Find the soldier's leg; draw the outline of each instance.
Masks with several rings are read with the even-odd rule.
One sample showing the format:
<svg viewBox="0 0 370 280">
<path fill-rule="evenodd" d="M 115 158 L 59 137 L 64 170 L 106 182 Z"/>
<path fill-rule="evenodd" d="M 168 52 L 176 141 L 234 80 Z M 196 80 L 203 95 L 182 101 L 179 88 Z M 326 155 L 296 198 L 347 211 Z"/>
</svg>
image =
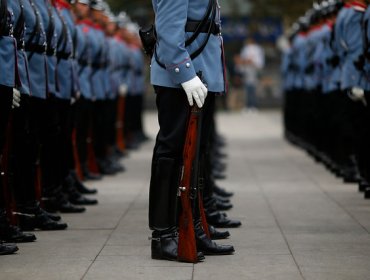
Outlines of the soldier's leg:
<svg viewBox="0 0 370 280">
<path fill-rule="evenodd" d="M 201 152 L 204 168 L 202 175 L 204 179 L 204 202 L 206 210 L 207 218 L 208 223 L 217 227 L 238 227 L 242 224 L 238 221 L 226 218 L 226 216 L 218 211 L 217 202 L 213 196 L 215 186 L 215 182 L 212 173 L 212 164 L 211 160 L 214 140 L 215 136 L 215 126 L 214 121 L 215 113 L 216 99 L 214 94 L 209 94 L 207 97 L 206 102 L 203 108 L 202 129 L 201 147 L 200 145 Z"/>
<path fill-rule="evenodd" d="M 74 176 L 75 163 L 74 163 L 72 143 L 72 126 L 73 110 L 69 100 L 65 100 L 59 99 L 57 102 L 57 109 L 59 113 L 61 133 L 59 138 L 58 145 L 58 157 L 60 160 L 60 174 L 63 193 L 68 197 L 68 201 L 73 204 L 69 206 L 71 211 L 73 209 L 75 213 L 81 212 L 86 209 L 83 207 L 77 207 L 74 205 L 97 205 L 97 199 L 90 199 L 84 196 L 78 191 L 78 187 L 84 187 L 78 180 L 76 176 Z"/>
<path fill-rule="evenodd" d="M 156 103 L 158 110 L 158 118 L 160 129 L 157 136 L 153 154 L 150 186 L 149 203 L 149 226 L 152 231 L 152 257 L 155 258 L 176 260 L 177 256 L 177 236 L 178 200 L 177 194 L 179 185 L 183 153 L 183 148 L 185 140 L 189 111 L 188 101 L 185 94 L 182 90 L 160 87 L 156 87 Z"/>
<path fill-rule="evenodd" d="M 14 192 L 18 208 L 18 215 L 20 226 L 23 230 L 33 230 L 36 228 L 44 230 L 51 230 L 64 229 L 68 226 L 63 223 L 57 223 L 56 221 L 61 220 L 59 216 L 49 214 L 40 207 L 40 203 L 36 199 L 35 189 L 36 165 L 40 149 L 40 136 L 41 130 L 40 123 L 43 119 L 41 118 L 43 110 L 43 100 L 31 97 L 22 99 L 22 106 L 14 112 L 14 122 L 12 156 L 13 162 L 12 162 L 14 177 L 13 181 L 14 185 Z"/>
<path fill-rule="evenodd" d="M 6 134 L 9 117 L 11 109 L 12 99 L 12 89 L 4 86 L 0 86 L 0 158 L 2 157 L 4 147 L 6 139 Z M 1 243 L 5 239 L 0 236 L 0 251 L 0 255 L 6 255 L 11 254 L 17 251 L 18 247 L 14 245 L 6 245 Z M 5 210 L 4 212 L 6 202 L 5 201 L 3 179 L 0 175 L 0 216 L 5 216 Z M 0 229 L 3 224 L 0 220 Z"/>
</svg>

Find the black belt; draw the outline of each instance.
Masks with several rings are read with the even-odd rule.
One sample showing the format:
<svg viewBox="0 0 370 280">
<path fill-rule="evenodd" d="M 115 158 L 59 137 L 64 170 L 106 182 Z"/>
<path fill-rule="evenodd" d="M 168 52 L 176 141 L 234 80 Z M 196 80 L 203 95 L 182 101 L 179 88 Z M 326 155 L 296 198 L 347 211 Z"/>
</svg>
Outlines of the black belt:
<svg viewBox="0 0 370 280">
<path fill-rule="evenodd" d="M 209 29 L 211 28 L 211 34 L 216 35 L 220 34 L 221 30 L 221 28 L 219 24 L 217 24 L 213 21 L 209 21 L 201 27 L 200 32 L 203 33 L 208 33 Z M 188 32 L 195 32 L 200 23 L 200 21 L 187 21 L 185 28 L 185 31 Z M 211 25 L 213 26 L 210 27 L 210 24 Z"/>
<path fill-rule="evenodd" d="M 105 68 L 107 67 L 107 63 L 92 63 L 92 65 L 91 66 L 96 69 Z"/>
<path fill-rule="evenodd" d="M 67 60 L 67 59 L 71 58 L 71 53 L 59 52 L 58 51 L 56 55 L 58 59 L 63 59 Z"/>
<path fill-rule="evenodd" d="M 45 54 L 46 53 L 46 49 L 45 45 L 30 44 L 26 44 L 25 49 L 28 52 L 43 54 Z"/>
<path fill-rule="evenodd" d="M 81 59 L 79 60 L 78 61 L 79 65 L 83 67 L 86 67 L 90 65 L 90 64 L 87 60 Z"/>
<path fill-rule="evenodd" d="M 46 51 L 46 55 L 49 56 L 55 56 L 56 54 L 56 49 L 54 48 L 50 48 L 48 47 Z"/>
</svg>

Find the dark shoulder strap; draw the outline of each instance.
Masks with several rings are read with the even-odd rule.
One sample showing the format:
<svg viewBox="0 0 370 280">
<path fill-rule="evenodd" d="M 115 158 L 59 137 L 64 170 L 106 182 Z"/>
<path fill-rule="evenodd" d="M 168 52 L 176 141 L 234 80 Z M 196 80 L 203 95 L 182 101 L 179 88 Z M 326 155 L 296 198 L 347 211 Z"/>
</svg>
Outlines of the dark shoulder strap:
<svg viewBox="0 0 370 280">
<path fill-rule="evenodd" d="M 186 40 L 185 45 L 186 47 L 193 43 L 200 33 L 202 29 L 203 26 L 207 23 L 212 11 L 214 4 L 215 0 L 209 0 L 208 6 L 206 11 L 202 19 L 199 23 L 195 31 L 191 36 L 191 37 Z"/>
<path fill-rule="evenodd" d="M 30 37 L 29 38 L 26 43 L 26 45 L 29 44 L 31 44 L 33 40 L 37 35 L 38 39 L 41 33 L 41 29 L 40 24 L 41 26 L 41 21 L 39 13 L 33 1 L 34 0 L 29 0 L 32 8 L 33 9 L 36 20 L 35 26 Z"/>
<path fill-rule="evenodd" d="M 18 48 L 24 48 L 24 34 L 25 26 L 24 7 L 23 0 L 18 0 L 20 9 L 20 14 L 17 22 L 14 29 L 14 37 L 16 38 L 17 42 Z"/>
<path fill-rule="evenodd" d="M 217 8 L 217 4 L 216 0 L 210 0 L 209 3 L 206 14 L 198 26 L 196 30 L 193 35 L 197 33 L 197 34 L 192 41 L 192 42 L 197 38 L 201 31 L 204 25 L 208 22 L 210 16 L 211 18 L 211 23 L 208 30 L 207 35 L 204 41 L 200 47 L 194 52 L 189 56 L 192 60 L 194 59 L 202 53 L 208 42 L 212 32 L 212 29 L 215 23 L 216 14 Z M 156 48 L 154 48 L 154 54 L 156 61 L 161 68 L 166 68 L 165 64 L 161 63 L 159 59 L 156 50 Z M 187 40 L 185 44 L 187 46 L 191 44 L 187 44 L 188 40 Z M 190 40 L 193 36 L 189 38 Z"/>
<path fill-rule="evenodd" d="M 7 4 L 7 0 L 0 0 L 0 35 L 5 34 L 6 30 L 7 30 L 8 12 Z"/>
<path fill-rule="evenodd" d="M 49 52 L 53 52 L 56 50 L 52 50 L 52 42 L 55 31 L 55 19 L 53 13 L 53 7 L 49 4 L 51 3 L 46 3 L 48 12 L 49 22 L 46 36 L 47 46 Z"/>
</svg>

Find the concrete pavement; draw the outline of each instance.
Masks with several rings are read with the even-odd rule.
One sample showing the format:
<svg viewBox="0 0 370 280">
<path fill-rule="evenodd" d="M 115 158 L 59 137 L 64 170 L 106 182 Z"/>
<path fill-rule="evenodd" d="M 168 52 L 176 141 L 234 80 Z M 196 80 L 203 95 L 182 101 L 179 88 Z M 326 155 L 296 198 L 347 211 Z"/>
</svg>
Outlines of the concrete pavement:
<svg viewBox="0 0 370 280">
<path fill-rule="evenodd" d="M 150 260 L 150 250 L 149 231 L 147 227 L 147 204 L 151 157 L 153 142 L 146 143 L 141 150 L 133 153 L 125 161 L 127 172 L 90 185 L 99 189 L 99 205 L 88 209 L 88 213 L 77 215 L 63 215 L 64 220 L 69 224 L 69 230 L 60 232 L 37 232 L 38 241 L 31 244 L 19 244 L 20 250 L 17 255 L 0 257 L 0 280 L 22 279 L 33 280 L 72 280 L 76 279 L 95 280 L 138 279 L 182 280 L 197 279 L 227 280 L 242 279 L 261 280 L 265 279 L 288 280 L 310 279 L 315 280 L 355 280 L 370 279 L 370 202 L 363 200 L 355 185 L 344 185 L 321 166 L 317 165 L 301 151 L 290 146 L 282 138 L 281 116 L 276 111 L 251 115 L 236 113 L 218 115 L 219 131 L 228 138 L 228 179 L 218 184 L 237 193 L 233 199 L 234 207 L 227 215 L 242 220 L 243 228 L 231 230 L 232 238 L 221 243 L 231 243 L 237 248 L 234 256 L 207 257 L 205 262 L 196 265 Z M 157 127 L 155 114 L 151 113 L 146 116 L 146 129 L 154 140 Z"/>
</svg>

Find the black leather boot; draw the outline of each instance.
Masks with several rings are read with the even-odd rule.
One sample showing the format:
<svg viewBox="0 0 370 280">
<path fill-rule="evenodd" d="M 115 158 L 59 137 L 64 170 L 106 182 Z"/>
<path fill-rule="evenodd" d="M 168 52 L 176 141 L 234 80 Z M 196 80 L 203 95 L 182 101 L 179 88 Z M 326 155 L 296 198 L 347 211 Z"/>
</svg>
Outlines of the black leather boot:
<svg viewBox="0 0 370 280">
<path fill-rule="evenodd" d="M 83 176 L 85 180 L 92 180 L 96 181 L 97 180 L 101 180 L 102 178 L 103 177 L 99 174 L 94 173 L 90 172 L 87 166 L 87 164 L 84 164 L 81 166 L 82 170 Z"/>
<path fill-rule="evenodd" d="M 32 231 L 36 229 L 45 230 L 63 230 L 67 228 L 67 223 L 59 223 L 51 219 L 40 207 L 38 203 L 34 205 L 26 207 L 20 207 L 18 213 L 16 213 L 17 217 L 18 217 L 19 223 L 21 229 L 27 231 Z"/>
<path fill-rule="evenodd" d="M 91 199 L 84 196 L 80 193 L 79 193 L 75 184 L 75 182 L 71 176 L 69 176 L 64 180 L 63 184 L 63 188 L 62 186 L 63 191 L 67 196 L 68 197 L 68 201 L 75 205 L 95 205 L 99 202 L 95 199 Z"/>
<path fill-rule="evenodd" d="M 232 192 L 229 192 L 224 189 L 219 187 L 216 185 L 214 185 L 213 188 L 213 192 L 220 196 L 225 197 L 230 197 L 234 195 Z"/>
<path fill-rule="evenodd" d="M 152 162 L 152 171 L 150 184 L 149 203 L 149 227 L 153 230 L 151 247 L 153 259 L 160 259 L 177 261 L 178 236 L 177 229 L 177 217 L 178 213 L 177 204 L 178 199 L 177 195 L 177 191 L 180 172 L 180 168 L 175 165 L 175 160 L 170 158 L 161 158 Z"/>
<path fill-rule="evenodd" d="M 230 235 L 229 231 L 222 231 L 222 232 L 215 229 L 216 228 L 211 225 L 208 225 L 208 227 L 211 239 L 214 240 L 216 240 L 227 239 Z"/>
<path fill-rule="evenodd" d="M 206 212 L 207 220 L 207 222 L 217 228 L 236 228 L 241 226 L 242 224 L 240 221 L 236 220 L 229 219 L 226 214 L 216 211 L 217 212 L 212 212 L 210 213 Z"/>
<path fill-rule="evenodd" d="M 368 200 L 370 199 L 370 188 L 366 188 L 364 192 L 364 197 L 367 201 Z"/>
<path fill-rule="evenodd" d="M 62 194 L 61 195 L 57 197 L 47 198 L 43 198 L 43 202 L 46 210 L 52 213 L 58 212 L 65 213 L 82 213 L 86 211 L 86 208 L 72 204 L 71 202 L 67 200 L 66 195 Z M 50 219 L 55 220 L 53 221 L 58 221 L 61 219 L 56 219 L 52 216 L 48 215 Z"/>
<path fill-rule="evenodd" d="M 90 195 L 91 194 L 96 194 L 97 192 L 97 190 L 95 189 L 90 189 L 85 186 L 79 179 L 75 171 L 71 171 L 70 174 L 71 179 L 76 188 L 79 193 L 84 194 Z"/>
<path fill-rule="evenodd" d="M 68 200 L 68 196 L 62 192 L 62 187 L 58 187 L 60 188 L 54 188 L 52 192 L 45 193 L 43 199 L 44 206 L 47 211 L 53 213 L 58 212 L 58 211 L 62 213 L 81 213 L 86 211 L 85 207 L 80 207 L 73 204 Z M 53 218 L 52 219 L 55 221 Z"/>
<path fill-rule="evenodd" d="M 194 225 L 196 240 L 197 246 L 197 250 L 203 252 L 204 255 L 229 255 L 234 253 L 235 251 L 233 246 L 231 245 L 218 245 L 207 236 L 202 227 L 200 221 L 196 221 Z"/>
<path fill-rule="evenodd" d="M 165 233 L 161 234 L 160 232 L 156 231 L 155 230 L 152 234 L 151 243 L 151 255 L 152 259 L 167 260 L 173 261 L 177 261 L 178 238 L 178 235 L 176 230 L 174 231 L 169 233 Z"/>
<path fill-rule="evenodd" d="M 30 233 L 25 233 L 23 232 L 16 226 L 11 225 L 7 219 L 5 211 L 0 212 L 0 240 L 3 240 L 7 242 L 15 243 L 19 243 L 32 242 L 36 240 L 36 236 L 34 234 Z"/>
<path fill-rule="evenodd" d="M 365 182 L 364 180 L 360 182 L 358 188 L 359 192 L 363 192 L 362 193 L 366 191 L 366 189 L 370 188 L 370 184 L 366 181 Z"/>
<path fill-rule="evenodd" d="M 8 244 L 0 243 L 0 255 L 9 255 L 14 253 L 18 251 L 20 249 L 14 244 Z"/>
<path fill-rule="evenodd" d="M 177 229 L 175 228 L 171 230 L 162 232 L 156 231 L 152 232 L 151 245 L 151 255 L 152 259 L 162 260 L 177 261 L 178 259 L 178 236 Z M 203 252 L 198 252 L 198 261 L 201 261 L 205 259 Z"/>
</svg>

